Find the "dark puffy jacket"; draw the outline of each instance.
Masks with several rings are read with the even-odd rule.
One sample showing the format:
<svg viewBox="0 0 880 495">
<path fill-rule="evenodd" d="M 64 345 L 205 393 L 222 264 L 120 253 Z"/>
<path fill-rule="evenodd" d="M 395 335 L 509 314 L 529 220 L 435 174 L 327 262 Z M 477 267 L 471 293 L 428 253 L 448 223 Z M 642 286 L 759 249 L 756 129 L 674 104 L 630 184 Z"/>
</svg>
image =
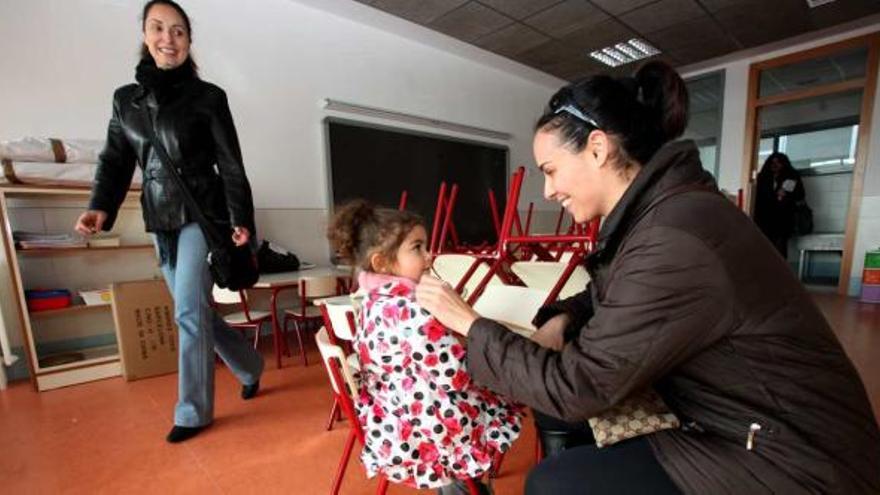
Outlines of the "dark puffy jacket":
<svg viewBox="0 0 880 495">
<path fill-rule="evenodd" d="M 711 176 L 703 171 L 692 141 L 667 144 L 645 165 L 603 225 L 596 250 L 586 261 L 592 280 L 589 291 L 541 311 L 538 324 L 561 310 L 570 312 L 581 332 L 559 352 L 545 349 L 487 319 L 478 319 L 469 330 L 467 366 L 477 382 L 544 412 L 569 421 L 585 420 L 647 386 L 654 386 L 685 426 L 681 429 L 664 431 L 648 436 L 660 463 L 684 492 L 696 494 L 721 493 L 880 493 L 880 433 L 861 380 L 818 308 L 771 245 L 743 213 L 718 193 Z M 751 423 L 762 425 L 751 451 L 745 447 Z"/>
<path fill-rule="evenodd" d="M 130 184 L 136 163 L 142 167 L 144 183 L 141 200 L 147 232 L 176 230 L 195 219 L 187 210 L 177 185 L 165 170 L 145 133 L 147 119 L 141 109 L 142 104 L 148 106 L 156 134 L 170 156 L 178 165 L 184 181 L 207 217 L 218 224 L 247 227 L 254 236 L 254 215 L 251 190 L 244 171 L 238 139 L 224 90 L 214 85 L 194 78 L 178 83 L 160 105 L 152 92 L 137 84 L 124 85 L 115 91 L 106 144 L 100 156 L 89 208 L 108 212 L 108 218 L 103 228 L 108 231 L 114 223 L 118 209 Z"/>
</svg>

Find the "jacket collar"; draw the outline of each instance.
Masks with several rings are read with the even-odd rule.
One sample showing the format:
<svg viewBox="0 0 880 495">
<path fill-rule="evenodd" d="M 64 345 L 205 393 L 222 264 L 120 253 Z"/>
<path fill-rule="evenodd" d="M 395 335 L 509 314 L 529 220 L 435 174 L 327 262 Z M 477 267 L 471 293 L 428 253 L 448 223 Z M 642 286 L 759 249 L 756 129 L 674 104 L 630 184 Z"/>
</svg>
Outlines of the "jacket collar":
<svg viewBox="0 0 880 495">
<path fill-rule="evenodd" d="M 644 213 L 657 201 L 675 193 L 677 189 L 690 185 L 717 191 L 717 186 L 713 177 L 701 167 L 698 150 L 692 140 L 669 142 L 658 150 L 649 162 L 644 165 L 612 211 L 604 220 L 598 236 L 596 250 L 588 256 L 590 264 L 613 257 L 620 242 L 638 218 Z"/>
<path fill-rule="evenodd" d="M 380 295 L 394 296 L 399 295 L 413 294 L 416 286 L 416 282 L 406 278 L 391 275 L 362 271 L 358 277 L 358 284 L 361 289 L 367 292 L 371 293 L 375 292 Z"/>
<path fill-rule="evenodd" d="M 140 104 L 146 99 L 149 104 L 154 107 L 158 105 L 158 101 L 156 98 L 155 94 L 142 84 L 137 84 L 133 94 L 132 105 L 136 108 L 140 108 Z M 194 78 L 175 82 L 172 87 L 175 94 L 180 95 L 186 90 L 194 86 L 199 79 Z"/>
</svg>

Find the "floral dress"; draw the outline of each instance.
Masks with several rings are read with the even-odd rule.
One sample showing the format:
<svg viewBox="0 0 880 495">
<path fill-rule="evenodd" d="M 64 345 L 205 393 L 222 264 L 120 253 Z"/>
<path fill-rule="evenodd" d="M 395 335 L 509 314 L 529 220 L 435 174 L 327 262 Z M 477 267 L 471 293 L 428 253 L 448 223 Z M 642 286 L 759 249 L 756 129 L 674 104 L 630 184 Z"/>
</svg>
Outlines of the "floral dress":
<svg viewBox="0 0 880 495">
<path fill-rule="evenodd" d="M 365 444 L 361 458 L 370 477 L 380 472 L 394 482 L 421 488 L 435 488 L 452 483 L 454 479 L 476 478 L 488 471 L 496 453 L 505 452 L 520 433 L 522 409 L 472 383 L 465 367 L 465 349 L 453 335 L 415 302 L 413 281 L 365 272 L 359 279 L 360 288 L 366 292 L 358 319 L 359 324 L 354 344 L 360 363 L 360 391 L 356 402 L 360 422 L 365 432 Z"/>
</svg>

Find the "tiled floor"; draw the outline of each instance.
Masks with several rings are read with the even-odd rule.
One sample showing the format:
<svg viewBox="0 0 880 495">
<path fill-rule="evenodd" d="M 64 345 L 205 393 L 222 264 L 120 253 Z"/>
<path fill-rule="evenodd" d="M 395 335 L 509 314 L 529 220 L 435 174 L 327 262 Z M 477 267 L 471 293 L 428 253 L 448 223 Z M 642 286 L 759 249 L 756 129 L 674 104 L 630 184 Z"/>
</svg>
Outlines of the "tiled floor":
<svg viewBox="0 0 880 495">
<path fill-rule="evenodd" d="M 37 394 L 26 383 L 15 384 L 0 396 L 0 492 L 13 494 L 100 493 L 258 493 L 327 494 L 348 428 L 341 422 L 331 433 L 322 430 L 331 404 L 327 380 L 315 350 L 311 353 L 311 365 L 303 369 L 297 360 L 287 359 L 285 369 L 267 371 L 259 398 L 246 402 L 238 398 L 239 387 L 225 369 L 218 370 L 215 426 L 193 440 L 177 445 L 168 445 L 163 438 L 171 424 L 171 412 L 176 396 L 176 376 L 172 375 L 128 383 L 118 378 Z M 862 375 L 876 411 L 880 416 L 880 306 L 861 305 L 851 300 L 828 295 L 815 296 Z M 495 486 L 497 494 L 521 494 L 525 474 L 533 462 L 534 434 L 529 427 L 507 458 Z M 348 494 L 374 494 L 375 483 L 366 480 L 359 462 L 352 460 L 341 492 Z M 389 493 L 415 493 L 408 489 L 392 487 Z"/>
</svg>

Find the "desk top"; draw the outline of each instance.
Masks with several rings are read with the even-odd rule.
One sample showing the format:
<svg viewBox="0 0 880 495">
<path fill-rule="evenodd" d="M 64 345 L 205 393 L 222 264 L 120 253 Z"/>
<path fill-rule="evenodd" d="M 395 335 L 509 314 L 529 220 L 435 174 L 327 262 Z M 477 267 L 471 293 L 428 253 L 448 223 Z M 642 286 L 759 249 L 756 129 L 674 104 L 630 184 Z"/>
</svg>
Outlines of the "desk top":
<svg viewBox="0 0 880 495">
<path fill-rule="evenodd" d="M 283 287 L 296 286 L 301 279 L 330 276 L 342 277 L 346 277 L 350 276 L 350 271 L 344 270 L 329 266 L 318 266 L 313 268 L 295 271 L 283 272 L 268 274 L 262 274 L 252 289 L 270 289 Z"/>
<path fill-rule="evenodd" d="M 316 306 L 325 305 L 323 304 L 334 305 L 352 305 L 351 295 L 345 294 L 342 295 L 316 299 L 312 302 Z"/>
</svg>

